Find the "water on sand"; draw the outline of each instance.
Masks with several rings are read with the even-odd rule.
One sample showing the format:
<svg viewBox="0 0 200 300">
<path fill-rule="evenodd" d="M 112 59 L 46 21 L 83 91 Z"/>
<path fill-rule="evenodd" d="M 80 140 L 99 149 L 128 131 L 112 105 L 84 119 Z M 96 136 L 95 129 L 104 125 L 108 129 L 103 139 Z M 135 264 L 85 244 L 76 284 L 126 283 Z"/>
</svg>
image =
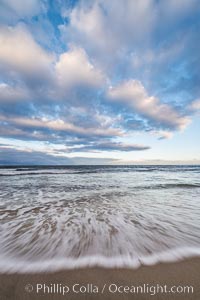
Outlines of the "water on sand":
<svg viewBox="0 0 200 300">
<path fill-rule="evenodd" d="M 1 168 L 0 173 L 0 271 L 39 271 L 99 264 L 106 266 L 137 266 L 141 263 L 154 263 L 160 260 L 175 260 L 181 257 L 193 255 L 200 255 L 200 217 L 199 213 L 200 205 L 200 166 L 78 166 L 74 167 L 35 167 Z"/>
</svg>

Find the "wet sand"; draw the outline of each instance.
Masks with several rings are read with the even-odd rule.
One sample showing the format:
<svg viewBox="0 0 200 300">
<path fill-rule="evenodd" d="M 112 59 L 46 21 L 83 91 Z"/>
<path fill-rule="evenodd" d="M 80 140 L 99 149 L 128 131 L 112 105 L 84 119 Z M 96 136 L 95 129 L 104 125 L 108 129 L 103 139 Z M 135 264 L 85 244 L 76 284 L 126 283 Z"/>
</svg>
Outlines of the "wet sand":
<svg viewBox="0 0 200 300">
<path fill-rule="evenodd" d="M 51 273 L 25 274 L 0 274 L 0 300 L 34 300 L 41 299 L 45 300 L 50 299 L 70 299 L 75 300 L 82 299 L 86 300 L 97 299 L 115 300 L 122 299 L 160 299 L 158 300 L 167 299 L 196 300 L 200 299 L 200 258 L 194 258 L 183 261 L 174 263 L 159 264 L 154 266 L 143 266 L 136 270 L 128 269 L 118 269 L 88 268 L 62 271 Z M 173 286 L 183 286 L 193 286 L 193 294 L 190 287 L 189 294 L 187 289 L 182 293 L 177 293 L 169 292 L 167 293 L 161 292 L 161 285 L 164 289 L 165 284 L 168 291 Z M 146 283 L 146 290 L 151 288 L 151 293 L 142 293 L 140 291 L 134 295 L 133 291 L 133 286 L 140 286 L 144 287 Z M 154 289 L 150 286 L 154 286 L 159 291 L 154 296 Z M 118 292 L 110 292 L 115 290 L 116 286 L 121 290 Z M 44 283 L 46 286 L 46 293 L 44 293 Z M 81 285 L 83 292 L 79 292 Z M 53 289 L 59 292 L 52 293 Z M 126 292 L 122 290 L 122 286 L 125 288 Z M 66 294 L 62 295 L 63 289 Z M 67 287 L 70 289 L 67 294 Z M 38 294 L 37 291 L 37 283 L 38 285 Z M 104 292 L 102 291 L 105 284 Z M 111 291 L 108 290 L 110 286 Z"/>
</svg>

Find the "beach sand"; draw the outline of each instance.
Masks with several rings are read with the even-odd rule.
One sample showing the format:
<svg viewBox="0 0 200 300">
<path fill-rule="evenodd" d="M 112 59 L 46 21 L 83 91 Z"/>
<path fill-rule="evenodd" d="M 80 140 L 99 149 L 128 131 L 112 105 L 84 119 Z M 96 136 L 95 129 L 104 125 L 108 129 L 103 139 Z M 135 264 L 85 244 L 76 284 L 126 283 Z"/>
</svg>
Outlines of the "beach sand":
<svg viewBox="0 0 200 300">
<path fill-rule="evenodd" d="M 76 300 L 81 299 L 85 300 L 96 299 L 106 300 L 119 299 L 158 299 L 160 300 L 165 299 L 200 300 L 200 258 L 192 258 L 184 261 L 173 263 L 164 263 L 151 266 L 143 266 L 136 270 L 130 269 L 106 269 L 97 267 L 62 271 L 51 273 L 25 274 L 0 274 L 0 300 L 15 300 L 64 299 Z M 172 292 L 168 293 L 158 293 L 153 296 L 149 293 L 140 293 L 136 294 L 129 292 L 118 292 L 112 293 L 108 291 L 109 285 L 114 292 L 115 286 L 122 287 L 131 286 L 144 286 L 145 283 L 147 287 L 161 285 L 162 286 L 167 285 L 167 290 L 174 286 L 193 286 L 193 292 L 178 293 L 174 294 Z M 54 288 L 59 287 L 68 286 L 70 290 L 66 295 L 60 294 L 61 289 L 58 294 L 48 293 L 45 294 L 42 289 L 37 294 L 36 289 L 36 284 L 43 284 L 53 288 L 54 283 Z M 86 287 L 90 283 L 89 290 L 85 293 L 76 293 L 71 290 L 76 283 L 75 290 L 78 291 L 80 286 Z M 105 290 L 102 295 L 102 288 L 106 284 Z M 95 292 L 95 285 L 98 289 L 98 293 Z"/>
</svg>

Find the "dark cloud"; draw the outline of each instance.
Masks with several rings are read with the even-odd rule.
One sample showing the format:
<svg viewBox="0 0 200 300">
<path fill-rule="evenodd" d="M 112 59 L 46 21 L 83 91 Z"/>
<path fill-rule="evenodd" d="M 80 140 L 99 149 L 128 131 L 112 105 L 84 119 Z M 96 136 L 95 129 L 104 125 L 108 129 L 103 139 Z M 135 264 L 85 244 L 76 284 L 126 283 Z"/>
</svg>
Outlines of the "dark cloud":
<svg viewBox="0 0 200 300">
<path fill-rule="evenodd" d="M 80 157 L 72 158 L 55 156 L 37 151 L 29 152 L 31 151 L 25 151 L 13 149 L 1 146 L 0 149 L 0 165 L 77 165 L 82 164 L 80 165 L 95 164 L 111 164 L 117 160 L 112 159 L 100 158 L 93 158 L 87 157 L 89 158 Z"/>
<path fill-rule="evenodd" d="M 67 158 L 53 156 L 51 155 L 36 151 L 32 152 L 18 150 L 14 149 L 4 148 L 0 147 L 0 164 L 3 165 L 44 165 L 69 164 L 73 164 L 71 160 Z"/>
<path fill-rule="evenodd" d="M 89 145 L 76 148 L 73 149 L 74 152 L 80 152 L 103 151 L 125 151 L 123 152 L 138 151 L 147 150 L 151 148 L 148 146 L 138 145 L 124 144 L 117 142 L 104 142 L 102 143 L 94 143 Z"/>
</svg>

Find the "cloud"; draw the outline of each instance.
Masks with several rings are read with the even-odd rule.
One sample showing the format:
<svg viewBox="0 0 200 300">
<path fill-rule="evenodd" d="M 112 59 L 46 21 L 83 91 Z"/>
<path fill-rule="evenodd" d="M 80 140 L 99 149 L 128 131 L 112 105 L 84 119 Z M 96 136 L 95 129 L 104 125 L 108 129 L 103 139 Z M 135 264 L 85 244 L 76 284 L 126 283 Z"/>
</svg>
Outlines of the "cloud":
<svg viewBox="0 0 200 300">
<path fill-rule="evenodd" d="M 151 166 L 155 165 L 162 166 L 167 166 L 171 165 L 180 166 L 187 165 L 185 166 L 190 166 L 194 165 L 195 166 L 200 165 L 200 159 L 182 160 L 181 159 L 179 160 L 171 159 L 173 160 L 157 159 L 142 159 L 138 160 L 118 160 L 117 163 L 119 165 L 131 165 L 146 166 L 144 165 Z"/>
<path fill-rule="evenodd" d="M 24 81 L 27 85 L 32 86 L 35 90 L 35 86 L 38 85 L 40 90 L 45 87 L 44 91 L 50 93 L 52 97 L 61 96 L 64 92 L 64 96 L 71 88 L 86 87 L 95 88 L 99 87 L 105 83 L 105 75 L 89 61 L 89 59 L 84 49 L 72 46 L 65 52 L 61 53 L 57 61 L 55 53 L 46 51 L 45 49 L 36 42 L 26 27 L 22 25 L 19 25 L 15 27 L 0 26 L 0 44 L 1 42 L 0 55 L 1 71 L 9 78 L 13 80 L 19 79 Z M 49 91 L 46 91 L 46 84 L 48 87 Z"/>
<path fill-rule="evenodd" d="M 117 161 L 114 159 L 106 158 L 102 158 L 82 157 L 70 158 L 66 156 L 58 156 L 42 153 L 44 152 L 36 151 L 31 151 L 19 150 L 6 146 L 0 146 L 0 165 L 8 165 L 12 166 L 23 165 L 44 165 L 42 166 L 49 165 L 97 165 L 112 164 Z"/>
<path fill-rule="evenodd" d="M 160 140 L 164 139 L 168 139 L 172 138 L 173 134 L 173 132 L 167 131 L 162 131 L 162 130 L 155 133 L 160 136 L 159 137 L 158 139 Z"/>
<path fill-rule="evenodd" d="M 198 99 L 193 101 L 189 104 L 188 108 L 191 112 L 195 112 L 200 110 L 200 99 Z"/>
<path fill-rule="evenodd" d="M 16 14 L 19 18 L 28 17 L 34 16 L 34 15 L 38 14 L 41 8 L 41 1 L 37 0 L 31 0 L 27 1 L 19 0 L 1 0 L 2 9 L 3 9 L 4 14 L 5 18 L 7 14 L 11 14 L 11 12 L 14 16 Z"/>
<path fill-rule="evenodd" d="M 125 82 L 124 82 L 115 87 L 110 87 L 108 93 L 108 97 L 110 100 L 119 102 L 124 105 L 132 109 L 134 113 L 139 113 L 147 119 L 156 123 L 161 127 L 172 129 L 184 129 L 189 122 L 188 118 L 180 115 L 169 105 L 160 103 L 159 99 L 153 96 L 149 96 L 146 91 L 142 84 L 138 81 L 134 80 L 130 80 Z"/>
<path fill-rule="evenodd" d="M 35 41 L 31 35 L 23 25 L 19 25 L 16 27 L 9 27 L 1 26 L 0 29 L 0 54 L 1 72 L 6 72 L 10 77 L 15 79 L 17 75 L 18 76 L 27 83 L 31 84 L 32 83 L 36 82 L 40 84 L 44 82 L 44 80 L 49 79 L 52 72 L 52 64 L 54 60 L 54 56 L 46 51 L 39 45 Z"/>
<path fill-rule="evenodd" d="M 153 2 L 152 0 L 146 0 L 134 1 L 130 0 L 118 2 L 102 0 L 97 0 L 92 2 L 88 1 L 82 1 L 69 13 L 70 25 L 70 29 L 72 33 L 81 34 L 83 39 L 79 36 L 80 42 L 87 38 L 87 42 L 93 44 L 94 47 L 99 47 L 102 51 L 109 48 L 117 50 L 116 45 L 120 43 L 124 45 L 132 39 L 132 41 L 140 40 L 141 36 L 145 36 L 150 32 L 154 22 L 155 14 Z M 61 29 L 65 29 L 62 26 Z"/>
<path fill-rule="evenodd" d="M 96 143 L 92 143 L 86 146 L 82 146 L 75 149 L 74 147 L 73 151 L 75 152 L 79 152 L 102 151 L 124 151 L 122 152 L 138 151 L 147 150 L 151 148 L 148 146 L 133 144 L 128 144 L 116 142 L 102 142 L 98 143 L 98 142 Z"/>
<path fill-rule="evenodd" d="M 0 71 L 0 135 L 24 141 L 42 141 L 69 146 L 66 150 L 70 152 L 121 151 L 135 151 L 146 150 L 150 148 L 145 142 L 137 145 L 137 139 L 140 134 L 151 138 L 166 139 L 171 138 L 175 131 L 184 129 L 199 109 L 199 98 L 199 52 L 200 45 L 198 41 L 199 23 L 199 1 L 193 0 L 162 1 L 148 0 L 128 0 L 122 1 L 106 0 L 60 1 L 55 5 L 49 0 L 45 1 L 29 0 L 24 5 L 21 0 L 2 0 L 0 4 Z M 131 142 L 119 143 L 119 136 L 121 141 L 129 140 Z M 135 141 L 132 145 L 131 138 Z"/>
<path fill-rule="evenodd" d="M 71 88 L 80 86 L 99 87 L 104 83 L 104 76 L 101 71 L 95 68 L 90 62 L 86 53 L 83 49 L 75 47 L 71 47 L 69 51 L 61 54 L 59 59 L 55 66 L 55 69 L 59 87 L 66 92 Z"/>
<path fill-rule="evenodd" d="M 72 42 L 86 49 L 87 53 L 97 60 L 104 70 L 106 70 L 110 75 L 112 70 L 118 67 L 120 63 L 126 59 L 127 51 L 129 52 L 133 45 L 137 46 L 138 44 L 143 45 L 148 44 L 149 37 L 155 25 L 156 9 L 154 9 L 154 0 L 147 0 L 133 1 L 131 0 L 115 2 L 117 1 L 96 0 L 94 1 L 81 1 L 73 9 L 69 11 L 68 17 L 69 23 L 59 26 L 64 42 Z"/>
<path fill-rule="evenodd" d="M 8 130 L 10 126 L 10 133 L 13 135 L 16 130 L 12 132 L 12 128 L 19 130 L 19 135 L 23 134 L 23 132 L 30 133 L 30 137 L 32 137 L 32 139 L 35 134 L 35 138 L 39 138 L 40 134 L 45 138 L 45 133 L 47 133 L 46 138 L 50 138 L 48 134 L 51 134 L 58 139 L 64 134 L 68 136 L 74 135 L 80 137 L 88 137 L 92 136 L 99 137 L 106 137 L 121 136 L 122 132 L 118 128 L 104 127 L 100 128 L 96 127 L 92 128 L 93 127 L 85 128 L 72 124 L 74 123 L 67 122 L 61 119 L 52 119 L 34 117 L 30 118 L 22 117 L 16 117 L 8 118 L 0 114 L 0 122 L 4 123 L 4 127 L 0 131 L 1 135 L 5 136 L 4 129 L 8 136 L 9 130 Z"/>
<path fill-rule="evenodd" d="M 166 28 L 171 28 L 176 23 L 184 21 L 184 19 L 189 17 L 199 6 L 198 1 L 180 0 L 176 1 L 172 0 L 166 1 L 142 0 L 111 1 L 103 0 L 96 0 L 92 1 L 84 0 L 78 3 L 73 9 L 68 10 L 67 23 L 59 27 L 64 40 L 76 43 L 87 50 L 93 57 L 97 57 L 101 64 L 106 66 L 108 73 L 111 65 L 124 61 L 131 52 L 140 54 L 145 49 L 152 48 L 156 41 L 159 49 L 161 45 L 159 41 L 165 39 L 165 36 L 157 41 L 157 36 L 163 33 L 172 36 L 171 30 Z"/>
<path fill-rule="evenodd" d="M 69 158 L 65 157 L 58 157 L 40 152 L 38 151 L 27 151 L 17 150 L 13 148 L 5 147 L 0 147 L 0 165 L 56 165 L 56 164 L 60 165 L 67 164 L 73 164 L 71 160 Z"/>
<path fill-rule="evenodd" d="M 4 103 L 5 104 L 20 102 L 26 101 L 30 99 L 30 97 L 29 93 L 25 88 L 14 86 L 14 87 L 4 83 L 0 83 L 0 104 Z"/>
<path fill-rule="evenodd" d="M 72 42 L 85 49 L 91 59 L 95 59 L 100 68 L 115 82 L 120 79 L 134 78 L 139 80 L 149 87 L 151 93 L 155 91 L 161 96 L 166 98 L 170 92 L 172 97 L 178 99 L 176 101 L 185 103 L 189 94 L 196 92 L 196 97 L 198 97 L 199 91 L 198 85 L 199 79 L 198 65 L 200 49 L 199 48 L 200 44 L 193 41 L 198 40 L 200 2 L 197 0 L 160 1 L 148 0 L 135 0 L 117 1 L 96 0 L 92 1 L 82 0 L 77 3 L 73 8 L 68 10 L 67 22 L 59 26 L 64 42 L 67 43 Z"/>
<path fill-rule="evenodd" d="M 196 0 L 175 0 L 177 1 L 171 0 L 167 0 L 169 1 L 161 1 L 160 6 L 161 11 L 165 14 L 167 15 L 171 15 L 171 17 L 181 17 L 186 14 L 187 14 L 192 11 L 193 11 L 197 8 L 198 4 L 198 1 Z"/>
</svg>

